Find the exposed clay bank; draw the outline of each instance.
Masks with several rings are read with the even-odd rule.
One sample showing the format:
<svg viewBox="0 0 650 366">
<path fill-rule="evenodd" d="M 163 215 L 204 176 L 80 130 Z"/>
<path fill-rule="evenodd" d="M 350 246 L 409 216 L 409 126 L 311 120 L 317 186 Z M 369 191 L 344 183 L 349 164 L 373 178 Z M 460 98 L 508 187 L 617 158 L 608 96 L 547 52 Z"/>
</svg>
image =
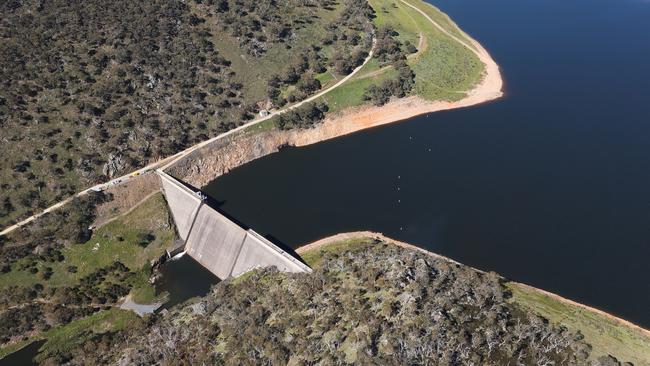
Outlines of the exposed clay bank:
<svg viewBox="0 0 650 366">
<path fill-rule="evenodd" d="M 476 108 L 441 112 L 298 149 L 290 148 L 234 170 L 207 187 L 210 194 L 224 202 L 221 209 L 261 233 L 293 246 L 341 231 L 376 230 L 481 269 L 494 270 L 511 278 L 608 311 L 645 326 L 650 326 L 650 290 L 649 286 L 650 230 L 650 113 L 645 80 L 650 80 L 650 43 L 640 41 L 641 35 L 650 34 L 650 7 L 646 2 L 605 0 L 569 2 L 558 0 L 534 3 L 510 1 L 487 3 L 475 0 L 436 3 L 465 30 L 480 39 L 500 65 L 508 81 L 508 97 Z M 267 139 L 254 146 L 263 149 Z"/>
<path fill-rule="evenodd" d="M 253 126 L 246 132 L 236 133 L 216 140 L 169 164 L 166 170 L 171 174 L 195 186 L 201 186 L 231 170 L 253 160 L 278 151 L 281 146 L 305 146 L 375 127 L 402 121 L 412 117 L 437 112 L 474 106 L 495 100 L 503 96 L 503 81 L 499 67 L 482 45 L 470 37 L 462 39 L 448 32 L 422 10 L 408 3 L 403 3 L 418 12 L 429 21 L 431 27 L 438 30 L 476 55 L 484 66 L 481 80 L 463 95 L 462 99 L 455 101 L 429 101 L 416 96 L 393 100 L 382 106 L 366 105 L 345 109 L 339 112 L 330 114 L 324 121 L 313 128 L 303 130 L 256 132 L 257 127 Z"/>
</svg>

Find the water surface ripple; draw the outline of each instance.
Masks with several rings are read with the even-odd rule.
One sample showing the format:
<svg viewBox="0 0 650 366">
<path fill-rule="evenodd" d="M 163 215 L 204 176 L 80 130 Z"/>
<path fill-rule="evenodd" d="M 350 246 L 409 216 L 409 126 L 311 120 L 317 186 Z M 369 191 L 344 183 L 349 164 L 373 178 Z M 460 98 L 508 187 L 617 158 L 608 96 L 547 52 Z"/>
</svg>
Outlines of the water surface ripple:
<svg viewBox="0 0 650 366">
<path fill-rule="evenodd" d="M 422 117 L 299 149 L 291 148 L 239 168 L 210 184 L 206 191 L 216 199 L 225 202 L 221 209 L 263 234 L 267 234 L 292 247 L 338 232 L 370 229 L 451 257 L 459 261 L 486 270 L 493 270 L 518 281 L 528 283 L 622 316 L 650 328 L 650 97 L 650 2 L 638 0 L 494 0 L 443 0 L 434 2 L 489 50 L 505 76 L 508 97 L 495 103 Z"/>
</svg>

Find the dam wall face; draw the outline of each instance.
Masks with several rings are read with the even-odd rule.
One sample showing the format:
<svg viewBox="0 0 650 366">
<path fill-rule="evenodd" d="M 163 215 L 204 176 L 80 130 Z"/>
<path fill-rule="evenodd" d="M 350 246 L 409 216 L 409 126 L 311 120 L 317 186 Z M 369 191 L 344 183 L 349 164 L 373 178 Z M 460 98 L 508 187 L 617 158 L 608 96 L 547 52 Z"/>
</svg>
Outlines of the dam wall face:
<svg viewBox="0 0 650 366">
<path fill-rule="evenodd" d="M 193 192 L 179 182 L 167 175 L 163 176 L 161 174 L 161 179 L 163 191 L 169 206 L 179 235 L 182 240 L 187 240 L 194 219 L 202 203 L 201 199 Z"/>
<path fill-rule="evenodd" d="M 221 279 L 237 276 L 254 268 L 275 266 L 278 270 L 286 272 L 311 272 L 310 268 L 290 254 L 284 251 L 254 231 L 245 229 L 208 205 L 206 205 L 197 193 L 162 171 L 158 171 L 169 207 L 177 227 L 178 233 L 185 242 L 185 252 Z"/>
<path fill-rule="evenodd" d="M 234 264 L 231 275 L 234 276 L 244 273 L 254 268 L 262 267 L 275 266 L 278 270 L 286 272 L 311 272 L 311 269 L 288 253 L 276 246 L 254 231 L 249 229 L 246 237 L 243 243 L 237 260 Z"/>
<path fill-rule="evenodd" d="M 230 277 L 235 263 L 242 245 L 246 237 L 246 231 L 226 218 L 222 215 L 208 207 L 206 207 L 199 212 L 196 222 L 195 227 L 187 241 L 185 251 L 201 264 L 222 279 Z"/>
</svg>

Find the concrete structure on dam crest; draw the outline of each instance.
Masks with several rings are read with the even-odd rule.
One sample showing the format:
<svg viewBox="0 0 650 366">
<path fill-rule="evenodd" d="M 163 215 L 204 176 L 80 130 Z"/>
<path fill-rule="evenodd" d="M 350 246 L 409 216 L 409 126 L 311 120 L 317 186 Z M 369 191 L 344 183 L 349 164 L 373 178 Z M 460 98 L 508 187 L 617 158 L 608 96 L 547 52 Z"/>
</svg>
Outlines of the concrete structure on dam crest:
<svg viewBox="0 0 650 366">
<path fill-rule="evenodd" d="M 277 267 L 279 271 L 292 272 L 311 272 L 310 268 L 302 262 L 252 230 L 243 228 L 213 208 L 206 204 L 200 191 L 194 191 L 163 171 L 156 170 L 162 181 L 162 187 L 180 237 L 184 242 L 184 249 L 186 253 L 221 279 L 237 276 L 254 268 L 273 266 Z"/>
</svg>

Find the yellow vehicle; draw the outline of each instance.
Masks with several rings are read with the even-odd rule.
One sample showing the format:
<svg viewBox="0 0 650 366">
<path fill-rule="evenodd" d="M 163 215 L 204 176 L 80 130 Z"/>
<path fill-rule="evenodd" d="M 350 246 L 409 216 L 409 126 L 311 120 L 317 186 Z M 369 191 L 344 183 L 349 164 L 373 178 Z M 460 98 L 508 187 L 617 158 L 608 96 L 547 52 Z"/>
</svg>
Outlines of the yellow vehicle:
<svg viewBox="0 0 650 366">
<path fill-rule="evenodd" d="M 131 174 L 131 177 L 135 177 L 140 175 L 140 172 L 135 172 Z"/>
</svg>

